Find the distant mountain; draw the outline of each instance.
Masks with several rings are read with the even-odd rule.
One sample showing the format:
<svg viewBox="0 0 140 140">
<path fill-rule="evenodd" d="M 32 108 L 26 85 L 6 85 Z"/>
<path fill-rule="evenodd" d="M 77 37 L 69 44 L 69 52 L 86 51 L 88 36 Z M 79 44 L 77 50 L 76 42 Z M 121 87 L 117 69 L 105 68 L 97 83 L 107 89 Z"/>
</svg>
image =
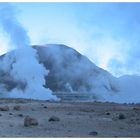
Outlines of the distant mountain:
<svg viewBox="0 0 140 140">
<path fill-rule="evenodd" d="M 118 91 L 118 87 L 116 85 L 116 78 L 114 77 L 108 72 L 98 67 L 94 64 L 86 57 L 80 54 L 80 53 L 73 49 L 65 45 L 50 44 L 42 46 L 38 45 L 33 45 L 33 49 L 34 47 L 36 49 L 39 56 L 39 61 L 50 71 L 47 77 L 46 78 L 46 84 L 45 86 L 49 88 L 53 91 L 63 91 L 74 92 L 72 91 L 81 92 L 86 92 L 90 93 L 97 92 L 97 90 L 102 90 L 110 92 L 116 92 Z M 0 82 L 4 82 L 7 86 L 10 91 L 17 84 L 15 80 L 14 82 L 9 76 L 8 78 L 8 74 L 4 74 L 0 71 L 1 79 L 0 77 Z M 4 55 L 0 57 L 3 59 Z M 15 51 L 13 51 L 9 53 L 13 53 Z"/>
<path fill-rule="evenodd" d="M 86 57 L 80 54 L 80 53 L 73 49 L 65 45 L 48 44 L 43 46 L 36 45 L 32 46 L 37 50 L 39 57 L 40 62 L 43 63 L 46 68 L 50 70 L 49 74 L 46 78 L 46 86 L 50 88 L 53 91 L 66 91 L 73 92 L 71 91 L 86 92 L 90 93 L 97 92 L 98 89 L 100 91 L 99 92 L 103 90 L 109 92 L 116 92 L 120 89 L 118 89 L 118 85 L 116 84 L 117 80 L 117 78 L 113 77 L 110 73 L 98 67 L 93 63 Z"/>
<path fill-rule="evenodd" d="M 37 50 L 39 63 L 42 63 L 47 70 L 49 70 L 49 74 L 45 77 L 46 84 L 44 85 L 45 87 L 50 89 L 55 93 L 64 93 L 63 96 L 67 94 L 72 95 L 70 98 L 76 94 L 81 93 L 82 95 L 91 96 L 92 99 L 95 99 L 103 101 L 120 102 L 120 103 L 129 102 L 127 103 L 134 102 L 140 102 L 140 77 L 132 75 L 124 76 L 117 78 L 112 75 L 107 71 L 103 70 L 105 69 L 100 68 L 90 61 L 88 58 L 81 54 L 77 51 L 65 45 L 59 44 L 48 44 L 46 45 L 33 45 L 32 47 L 36 49 Z M 17 88 L 24 89 L 25 85 L 19 81 L 15 81 L 9 74 L 8 72 L 0 71 L 0 89 L 3 89 L 3 87 L 6 87 L 6 90 L 10 92 L 11 91 L 16 87 Z M 9 54 L 12 55 L 16 50 L 13 51 L 8 53 L 2 56 L 0 56 L 0 60 L 6 57 L 4 56 Z"/>
</svg>

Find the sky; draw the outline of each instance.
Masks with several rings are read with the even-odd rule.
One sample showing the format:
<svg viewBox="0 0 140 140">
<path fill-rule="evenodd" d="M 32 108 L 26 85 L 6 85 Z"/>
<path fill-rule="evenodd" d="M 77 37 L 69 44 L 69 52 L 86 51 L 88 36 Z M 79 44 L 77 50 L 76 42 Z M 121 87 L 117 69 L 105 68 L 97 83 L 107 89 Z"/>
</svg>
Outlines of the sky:
<svg viewBox="0 0 140 140">
<path fill-rule="evenodd" d="M 116 76 L 120 76 L 126 74 L 131 74 L 140 75 L 140 11 L 140 3 L 94 3 L 61 3 L 63 2 L 55 3 L 41 3 L 37 2 L 27 3 L 18 3 L 15 2 L 11 3 L 15 8 L 17 18 L 22 25 L 25 29 L 30 39 L 31 44 L 41 45 L 46 44 L 64 44 L 69 46 L 75 49 L 90 59 L 94 63 L 98 66 L 110 72 Z M 0 55 L 14 48 L 9 45 L 8 39 L 5 33 L 0 29 L 0 45 L 1 43 L 0 51 Z"/>
</svg>

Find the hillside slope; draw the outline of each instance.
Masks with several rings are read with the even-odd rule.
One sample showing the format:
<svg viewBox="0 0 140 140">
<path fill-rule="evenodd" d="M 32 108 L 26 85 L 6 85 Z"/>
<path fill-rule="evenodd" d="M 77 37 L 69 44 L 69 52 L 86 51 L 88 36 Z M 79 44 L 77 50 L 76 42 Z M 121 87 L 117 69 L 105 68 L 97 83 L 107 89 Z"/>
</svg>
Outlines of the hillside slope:
<svg viewBox="0 0 140 140">
<path fill-rule="evenodd" d="M 98 67 L 93 63 L 86 57 L 75 50 L 67 46 L 59 44 L 48 44 L 46 45 L 33 45 L 32 47 L 36 49 L 38 54 L 37 58 L 39 63 L 43 64 L 45 68 L 50 71 L 45 78 L 45 87 L 50 89 L 56 96 L 62 99 L 70 99 L 70 100 L 79 98 L 81 100 L 85 98 L 88 99 L 94 100 L 107 101 L 121 103 L 140 103 L 140 77 L 133 75 L 128 75 L 117 78 L 113 76 L 108 72 Z M 0 81 L 1 97 L 9 97 L 30 98 L 35 98 L 34 92 L 29 94 L 31 95 L 23 94 L 19 93 L 14 96 L 11 92 L 15 89 L 19 89 L 24 92 L 25 87 L 29 85 L 19 80 L 17 82 L 10 73 L 11 68 L 12 70 L 12 63 L 16 63 L 15 59 L 11 64 L 11 65 L 7 65 L 7 59 L 11 60 L 11 58 L 17 50 L 14 50 L 0 57 L 1 60 L 4 60 L 2 66 L 7 66 L 6 71 L 4 69 L 0 69 Z M 44 99 L 43 94 L 39 93 L 36 99 Z M 8 56 L 5 60 L 5 55 Z M 28 66 L 28 61 L 27 64 Z"/>
<path fill-rule="evenodd" d="M 107 92 L 111 93 L 115 92 L 114 93 L 119 91 L 119 88 L 117 82 L 117 78 L 113 77 L 110 73 L 98 67 L 93 63 L 86 57 L 80 54 L 80 53 L 73 49 L 67 46 L 63 45 L 47 44 L 49 45 L 41 46 L 37 46 L 39 45 L 32 46 L 37 50 L 39 57 L 40 62 L 43 63 L 46 68 L 50 71 L 47 77 L 46 78 L 46 86 L 50 88 L 53 91 L 77 92 L 81 92 L 96 94 L 99 96 L 99 94 Z"/>
</svg>

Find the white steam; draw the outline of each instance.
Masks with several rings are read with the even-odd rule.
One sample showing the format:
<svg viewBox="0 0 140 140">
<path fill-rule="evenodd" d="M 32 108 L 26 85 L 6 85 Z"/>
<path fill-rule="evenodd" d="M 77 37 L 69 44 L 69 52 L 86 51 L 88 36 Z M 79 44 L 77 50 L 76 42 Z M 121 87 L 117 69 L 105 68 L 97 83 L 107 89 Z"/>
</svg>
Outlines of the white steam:
<svg viewBox="0 0 140 140">
<path fill-rule="evenodd" d="M 43 87 L 45 84 L 45 76 L 47 76 L 48 72 L 41 63 L 40 65 L 38 61 L 38 56 L 36 50 L 31 47 L 30 46 L 30 40 L 26 32 L 22 26 L 17 20 L 15 14 L 16 14 L 15 9 L 16 8 L 12 7 L 9 3 L 2 3 L 4 4 L 0 4 L 0 25 L 5 33 L 6 33 L 10 40 L 11 46 L 14 46 L 15 49 L 18 49 L 16 51 L 8 54 L 0 64 L 0 71 L 2 71 L 5 75 L 10 74 L 8 75 L 12 78 L 13 82 L 16 81 L 16 82 L 21 84 L 23 86 L 19 87 L 16 87 L 9 92 L 5 89 L 5 95 L 10 93 L 10 96 L 13 97 L 36 98 L 34 99 L 57 99 L 56 96 L 52 95 L 52 91 Z"/>
</svg>

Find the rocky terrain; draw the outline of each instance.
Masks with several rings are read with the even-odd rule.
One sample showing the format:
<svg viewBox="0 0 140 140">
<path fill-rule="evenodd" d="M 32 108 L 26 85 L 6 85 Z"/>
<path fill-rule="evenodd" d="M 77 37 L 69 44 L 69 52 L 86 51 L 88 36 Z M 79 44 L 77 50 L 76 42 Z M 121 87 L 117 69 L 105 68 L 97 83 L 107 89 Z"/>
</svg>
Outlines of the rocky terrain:
<svg viewBox="0 0 140 140">
<path fill-rule="evenodd" d="M 80 102 L 56 102 L 44 101 L 21 99 L 0 99 L 0 125 L 1 123 L 0 132 L 0 137 L 140 137 L 140 117 L 139 119 L 140 113 L 140 104 L 119 104 L 111 103 L 91 102 L 93 103 L 87 102 L 88 103 Z"/>
</svg>

